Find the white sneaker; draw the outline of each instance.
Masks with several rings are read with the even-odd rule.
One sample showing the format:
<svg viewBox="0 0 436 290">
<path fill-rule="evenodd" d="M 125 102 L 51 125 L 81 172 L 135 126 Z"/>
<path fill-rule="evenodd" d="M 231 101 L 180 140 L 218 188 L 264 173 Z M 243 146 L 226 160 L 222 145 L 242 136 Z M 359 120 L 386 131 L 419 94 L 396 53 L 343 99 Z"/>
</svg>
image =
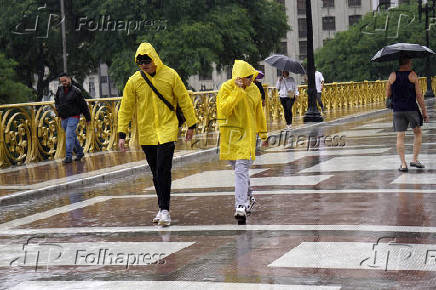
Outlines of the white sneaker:
<svg viewBox="0 0 436 290">
<path fill-rule="evenodd" d="M 156 216 L 152 221 L 154 223 L 158 223 L 161 218 L 162 214 L 162 210 L 161 212 L 160 208 Z"/>
<path fill-rule="evenodd" d="M 243 218 L 247 217 L 246 216 L 246 211 L 244 207 L 245 206 L 238 206 L 240 207 L 236 208 L 235 213 L 234 215 L 236 219 Z"/>
<path fill-rule="evenodd" d="M 171 221 L 170 215 L 168 210 L 162 210 L 161 213 L 161 217 L 158 223 L 159 226 L 168 226 L 170 225 Z"/>
<path fill-rule="evenodd" d="M 246 214 L 249 215 L 250 215 L 254 206 L 256 202 L 255 198 L 253 197 L 255 196 L 250 196 L 249 199 L 249 204 L 247 208 L 246 209 Z"/>
</svg>

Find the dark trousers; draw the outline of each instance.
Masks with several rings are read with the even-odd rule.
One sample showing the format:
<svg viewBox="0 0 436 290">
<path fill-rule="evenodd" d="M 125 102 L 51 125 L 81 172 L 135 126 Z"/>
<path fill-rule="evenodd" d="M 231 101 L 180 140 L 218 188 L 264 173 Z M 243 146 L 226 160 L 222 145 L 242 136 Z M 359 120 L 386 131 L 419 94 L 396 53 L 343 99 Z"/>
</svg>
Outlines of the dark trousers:
<svg viewBox="0 0 436 290">
<path fill-rule="evenodd" d="M 321 109 L 322 110 L 324 110 L 324 106 L 321 99 L 321 93 L 317 93 L 317 99 L 316 97 L 317 102 Z"/>
<path fill-rule="evenodd" d="M 295 98 L 291 98 L 288 97 L 284 98 L 280 98 L 280 100 L 284 110 L 284 114 L 287 125 L 291 125 L 292 123 L 292 107 L 295 102 Z"/>
<path fill-rule="evenodd" d="M 141 146 L 146 156 L 146 159 L 149 165 L 152 172 L 154 185 L 158 198 L 158 205 L 161 210 L 169 210 L 170 202 L 171 180 L 171 175 L 172 161 L 175 149 L 175 142 L 169 142 L 164 144 L 154 145 L 143 145 Z"/>
</svg>

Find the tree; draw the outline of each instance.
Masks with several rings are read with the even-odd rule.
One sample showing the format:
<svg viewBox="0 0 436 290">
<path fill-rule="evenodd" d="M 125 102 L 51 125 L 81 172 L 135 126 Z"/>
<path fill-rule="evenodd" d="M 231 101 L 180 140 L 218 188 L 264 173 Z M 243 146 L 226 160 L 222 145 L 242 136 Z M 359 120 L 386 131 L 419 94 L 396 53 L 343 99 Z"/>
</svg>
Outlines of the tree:
<svg viewBox="0 0 436 290">
<path fill-rule="evenodd" d="M 0 104 L 17 103 L 27 102 L 31 98 L 32 90 L 27 87 L 23 84 L 17 81 L 17 78 L 15 72 L 15 68 L 18 64 L 14 61 L 6 58 L 4 54 L 0 54 Z"/>
<path fill-rule="evenodd" d="M 177 70 L 185 81 L 192 75 L 211 70 L 212 63 L 216 64 L 219 69 L 232 64 L 234 59 L 244 59 L 254 64 L 267 56 L 279 47 L 280 40 L 289 29 L 284 8 L 274 1 L 264 0 L 247 1 L 213 0 L 127 0 L 123 1 L 109 0 L 64 0 L 65 4 L 68 63 L 68 71 L 80 85 L 86 75 L 96 71 L 100 63 L 107 63 L 110 67 L 110 76 L 121 90 L 128 78 L 137 69 L 133 60 L 134 54 L 140 42 L 152 42 L 165 64 Z M 44 94 L 48 94 L 48 84 L 63 71 L 60 6 L 60 0 L 23 0 L 8 2 L 7 6 L 0 8 L 0 46 L 5 54 L 18 62 L 17 71 L 18 77 L 29 87 L 36 83 L 37 100 L 41 100 Z M 34 27 L 37 20 L 37 30 L 29 31 L 29 27 Z"/>
<path fill-rule="evenodd" d="M 395 70 L 398 66 L 397 62 L 374 63 L 370 61 L 378 50 L 387 45 L 399 42 L 419 43 L 425 46 L 425 23 L 418 20 L 418 9 L 416 3 L 402 5 L 398 8 L 368 13 L 359 23 L 353 26 L 347 31 L 337 33 L 334 39 L 329 40 L 322 48 L 317 51 L 316 56 L 318 70 L 322 71 L 325 77 L 328 82 L 373 80 L 382 79 L 386 79 L 391 71 Z M 423 76 L 425 67 L 423 59 L 414 59 L 414 68 L 419 75 Z M 436 26 L 430 30 L 430 48 L 436 48 Z"/>
</svg>

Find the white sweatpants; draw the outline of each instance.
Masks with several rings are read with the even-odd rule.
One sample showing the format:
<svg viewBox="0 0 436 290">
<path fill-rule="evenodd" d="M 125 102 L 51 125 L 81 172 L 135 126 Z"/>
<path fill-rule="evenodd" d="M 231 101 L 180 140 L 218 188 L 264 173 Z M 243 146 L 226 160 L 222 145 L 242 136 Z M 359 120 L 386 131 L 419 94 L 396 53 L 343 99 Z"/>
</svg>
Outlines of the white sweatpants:
<svg viewBox="0 0 436 290">
<path fill-rule="evenodd" d="M 249 170 L 253 162 L 252 160 L 240 159 L 242 160 L 230 161 L 231 166 L 235 171 L 235 208 L 241 205 L 247 208 L 249 205 L 249 199 L 252 195 L 252 191 L 250 187 L 250 179 Z"/>
</svg>

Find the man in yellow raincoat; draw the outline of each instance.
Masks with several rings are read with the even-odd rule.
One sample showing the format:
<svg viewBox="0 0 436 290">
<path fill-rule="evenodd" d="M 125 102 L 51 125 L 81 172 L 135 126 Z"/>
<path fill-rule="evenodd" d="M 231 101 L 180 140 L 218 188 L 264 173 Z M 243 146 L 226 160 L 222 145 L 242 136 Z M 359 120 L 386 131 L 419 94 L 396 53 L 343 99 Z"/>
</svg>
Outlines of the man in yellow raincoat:
<svg viewBox="0 0 436 290">
<path fill-rule="evenodd" d="M 151 85 L 146 82 L 140 71 L 135 72 L 129 79 L 125 86 L 118 116 L 119 147 L 121 151 L 125 150 L 125 139 L 128 132 L 129 124 L 135 112 L 137 117 L 137 125 L 139 136 L 139 142 L 145 154 L 153 176 L 153 182 L 158 198 L 159 210 L 153 222 L 163 226 L 168 226 L 171 222 L 169 211 L 170 202 L 171 176 L 172 161 L 178 134 L 178 121 L 175 111 L 171 110 L 169 106 L 163 102 L 153 90 L 151 84 L 175 109 L 179 105 L 185 117 L 188 128 L 186 135 L 186 140 L 191 140 L 195 126 L 198 121 L 196 117 L 191 99 L 182 81 L 176 71 L 163 64 L 155 50 L 150 43 L 141 43 L 135 54 L 135 62 L 150 81 Z"/>
<path fill-rule="evenodd" d="M 265 116 L 262 107 L 262 102 L 259 90 L 253 82 L 258 73 L 251 65 L 244 61 L 236 59 L 232 71 L 232 79 L 222 84 L 217 96 L 217 111 L 220 130 L 220 160 L 229 160 L 235 171 L 235 217 L 239 223 L 244 223 L 246 218 L 247 213 L 251 212 L 251 208 L 254 201 L 250 188 L 249 169 L 252 163 L 255 159 L 255 155 L 257 135 L 263 140 L 263 145 L 266 146 L 267 134 L 267 126 Z"/>
</svg>

